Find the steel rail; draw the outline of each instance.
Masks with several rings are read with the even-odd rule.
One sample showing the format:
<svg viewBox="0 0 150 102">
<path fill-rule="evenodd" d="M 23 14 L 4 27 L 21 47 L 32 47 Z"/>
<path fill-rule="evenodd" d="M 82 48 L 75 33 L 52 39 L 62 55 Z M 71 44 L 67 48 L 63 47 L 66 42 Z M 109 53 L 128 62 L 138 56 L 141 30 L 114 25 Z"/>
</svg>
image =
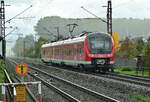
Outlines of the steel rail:
<svg viewBox="0 0 150 102">
<path fill-rule="evenodd" d="M 100 77 L 106 77 L 106 78 L 115 79 L 115 80 L 126 81 L 126 82 L 134 83 L 134 84 L 142 85 L 142 86 L 147 86 L 147 87 L 150 87 L 150 79 L 147 78 L 140 78 L 140 77 L 130 76 L 130 75 L 121 75 L 121 74 L 107 73 L 108 75 L 99 75 L 99 74 L 93 74 L 97 76 L 100 76 Z M 110 76 L 109 76 L 110 75 Z"/>
<path fill-rule="evenodd" d="M 107 72 L 106 74 L 110 74 L 109 75 L 121 77 L 133 79 L 137 80 L 141 80 L 146 82 L 150 82 L 150 78 L 146 77 L 148 78 L 144 77 L 139 77 L 131 75 L 120 74 Z"/>
<path fill-rule="evenodd" d="M 63 82 L 63 83 L 67 83 L 67 85 L 71 85 L 71 86 L 80 90 L 93 96 L 98 98 L 107 102 L 120 102 L 120 101 L 113 98 L 107 96 L 99 93 L 95 91 L 91 90 L 77 84 L 71 82 L 67 80 L 61 78 L 57 76 L 55 76 L 51 74 L 41 70 L 37 68 L 30 65 L 28 65 L 29 67 L 35 70 L 48 76 L 56 80 Z"/>
<path fill-rule="evenodd" d="M 70 101 L 68 102 L 82 102 L 72 96 L 63 91 L 51 84 L 47 82 L 41 78 L 29 72 L 27 73 L 36 79 L 40 80 L 42 83 L 48 87 L 49 87 L 56 92 L 61 95 L 66 99 Z M 15 61 L 11 60 L 14 64 L 17 64 Z"/>
<path fill-rule="evenodd" d="M 68 100 L 70 101 L 68 102 L 82 102 L 80 101 L 79 100 L 75 98 L 63 91 L 51 84 L 47 82 L 43 79 L 29 72 L 28 74 L 35 78 L 39 80 L 45 85 L 48 87 L 49 87 L 56 92 L 61 95 Z"/>
</svg>

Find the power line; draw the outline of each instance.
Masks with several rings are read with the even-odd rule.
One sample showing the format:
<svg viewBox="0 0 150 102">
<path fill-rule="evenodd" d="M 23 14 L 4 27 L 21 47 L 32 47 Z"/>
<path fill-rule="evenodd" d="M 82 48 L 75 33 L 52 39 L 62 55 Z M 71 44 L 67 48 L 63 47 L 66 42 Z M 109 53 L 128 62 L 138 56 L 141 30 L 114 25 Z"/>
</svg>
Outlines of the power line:
<svg viewBox="0 0 150 102">
<path fill-rule="evenodd" d="M 76 26 L 78 26 L 78 25 L 74 23 L 72 24 L 67 24 L 68 28 L 69 26 L 70 37 L 73 38 L 73 35 L 72 34 Z M 72 25 L 72 30 L 71 28 Z"/>
<path fill-rule="evenodd" d="M 108 0 L 108 5 L 107 6 L 103 6 L 103 7 L 107 7 L 107 21 L 104 20 L 93 13 L 89 11 L 82 6 L 81 8 L 84 10 L 97 18 L 99 18 L 102 22 L 107 23 L 107 33 L 111 34 L 112 37 L 112 4 L 111 0 Z"/>
<path fill-rule="evenodd" d="M 31 19 L 36 17 L 32 16 L 30 17 L 17 17 L 13 19 Z"/>
<path fill-rule="evenodd" d="M 5 23 L 9 22 L 14 19 L 18 16 L 22 14 L 26 11 L 32 7 L 32 5 L 30 5 L 30 6 L 15 16 L 5 22 Z"/>
<path fill-rule="evenodd" d="M 17 28 L 16 26 L 14 29 L 7 34 L 6 34 L 5 38 L 9 35 L 13 33 L 11 32 L 14 32 Z"/>
<path fill-rule="evenodd" d="M 93 13 L 86 9 L 82 6 L 81 7 L 82 9 L 91 14 L 102 21 L 103 22 L 107 23 L 108 22 L 103 19 L 99 17 Z"/>
</svg>

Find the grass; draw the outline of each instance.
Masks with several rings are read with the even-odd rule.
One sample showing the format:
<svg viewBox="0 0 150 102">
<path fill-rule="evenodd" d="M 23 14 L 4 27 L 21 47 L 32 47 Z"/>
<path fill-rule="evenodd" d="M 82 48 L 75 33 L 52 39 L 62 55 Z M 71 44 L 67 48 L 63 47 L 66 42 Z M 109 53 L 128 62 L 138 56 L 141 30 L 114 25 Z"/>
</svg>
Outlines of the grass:
<svg viewBox="0 0 150 102">
<path fill-rule="evenodd" d="M 123 74 L 136 75 L 137 75 L 135 70 L 127 71 L 122 71 L 120 67 L 120 69 L 116 68 L 113 70 L 117 73 Z M 149 72 L 148 71 L 144 71 L 144 76 L 148 77 L 149 76 Z M 138 71 L 138 76 L 142 76 L 142 71 Z"/>
<path fill-rule="evenodd" d="M 4 73 L 0 67 L 0 83 L 3 83 L 4 81 Z"/>
<path fill-rule="evenodd" d="M 134 92 L 135 93 L 131 93 L 130 96 L 131 98 L 137 100 L 141 102 L 150 102 L 150 97 L 146 97 L 138 93 Z"/>
<path fill-rule="evenodd" d="M 4 74 L 3 70 L 5 67 L 4 61 L 2 60 L 0 60 L 0 83 L 3 83 L 4 81 Z M 1 85 L 0 87 L 0 93 L 1 91 Z M 0 101 L 1 99 L 1 94 L 0 96 Z"/>
<path fill-rule="evenodd" d="M 16 58 L 22 59 L 26 59 L 32 61 L 41 62 L 41 58 L 34 58 L 24 57 L 26 58 L 22 57 L 18 57 Z"/>
</svg>

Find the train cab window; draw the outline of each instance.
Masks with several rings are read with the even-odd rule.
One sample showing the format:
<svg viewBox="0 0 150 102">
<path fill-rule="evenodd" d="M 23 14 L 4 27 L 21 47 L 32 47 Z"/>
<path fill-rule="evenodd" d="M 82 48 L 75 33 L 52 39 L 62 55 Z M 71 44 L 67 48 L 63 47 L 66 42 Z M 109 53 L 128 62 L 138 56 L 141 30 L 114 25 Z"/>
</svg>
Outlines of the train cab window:
<svg viewBox="0 0 150 102">
<path fill-rule="evenodd" d="M 97 37 L 93 36 L 95 37 L 90 37 L 89 40 L 90 49 L 91 53 L 99 54 L 106 53 L 110 53 L 111 49 L 111 38 L 110 37 L 106 37 L 96 36 Z"/>
</svg>

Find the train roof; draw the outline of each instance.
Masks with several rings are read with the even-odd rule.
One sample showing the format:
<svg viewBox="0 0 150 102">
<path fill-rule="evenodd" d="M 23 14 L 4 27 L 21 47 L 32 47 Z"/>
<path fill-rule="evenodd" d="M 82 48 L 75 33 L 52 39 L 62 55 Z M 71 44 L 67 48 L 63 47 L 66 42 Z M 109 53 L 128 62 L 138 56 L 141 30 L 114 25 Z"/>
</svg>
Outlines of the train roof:
<svg viewBox="0 0 150 102">
<path fill-rule="evenodd" d="M 95 33 L 101 34 L 105 34 L 109 36 L 111 36 L 109 34 L 96 32 L 91 32 L 87 33 L 83 33 L 78 36 L 79 37 L 74 38 L 70 39 L 72 38 L 66 40 L 54 42 L 52 43 L 43 44 L 42 47 L 42 48 L 47 47 L 54 46 L 63 45 L 76 43 L 80 42 L 84 42 L 85 38 L 90 35 L 93 34 L 97 34 Z"/>
<path fill-rule="evenodd" d="M 81 42 L 85 42 L 84 41 L 86 37 L 86 35 L 84 36 L 75 38 L 71 39 L 71 38 L 66 40 L 54 42 L 52 43 L 43 44 L 42 47 L 42 48 L 46 47 L 55 46 L 69 44 Z"/>
</svg>

